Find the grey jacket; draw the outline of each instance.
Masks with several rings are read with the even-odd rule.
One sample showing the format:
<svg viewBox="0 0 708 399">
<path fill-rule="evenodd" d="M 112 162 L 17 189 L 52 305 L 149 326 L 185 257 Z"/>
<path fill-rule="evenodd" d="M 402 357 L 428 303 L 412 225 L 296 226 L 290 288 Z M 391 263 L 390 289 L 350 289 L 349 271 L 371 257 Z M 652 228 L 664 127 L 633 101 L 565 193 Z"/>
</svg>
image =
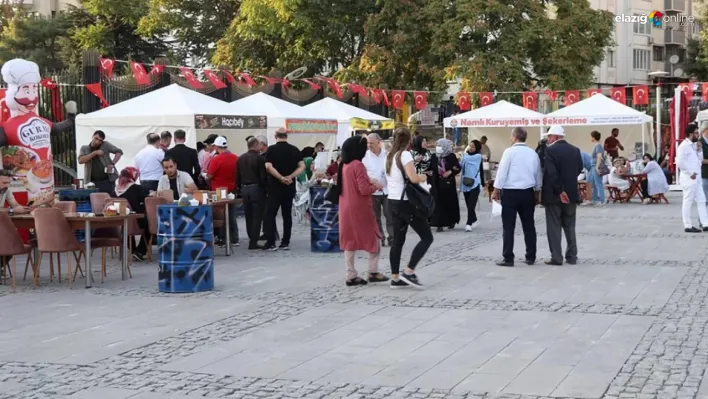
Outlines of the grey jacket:
<svg viewBox="0 0 708 399">
<path fill-rule="evenodd" d="M 107 141 L 104 141 L 100 148 L 105 154 L 99 158 L 104 168 L 112 165 L 112 161 L 109 155 L 118 154 L 123 154 L 123 151 Z M 84 163 L 84 181 L 87 183 L 93 181 L 91 175 L 91 162 Z M 90 145 L 83 145 L 80 150 L 79 157 L 86 156 L 93 152 L 93 150 Z M 118 173 L 115 166 L 109 176 L 110 181 L 115 181 L 118 177 Z"/>
</svg>

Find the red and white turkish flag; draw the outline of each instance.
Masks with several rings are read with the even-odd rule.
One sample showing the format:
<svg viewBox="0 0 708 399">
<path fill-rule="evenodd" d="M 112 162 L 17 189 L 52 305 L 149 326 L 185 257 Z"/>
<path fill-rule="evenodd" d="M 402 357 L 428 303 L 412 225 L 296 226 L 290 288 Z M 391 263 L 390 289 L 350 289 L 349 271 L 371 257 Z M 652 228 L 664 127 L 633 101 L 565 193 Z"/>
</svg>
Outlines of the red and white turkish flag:
<svg viewBox="0 0 708 399">
<path fill-rule="evenodd" d="M 459 92 L 458 95 L 458 105 L 461 111 L 467 111 L 471 109 L 471 103 L 470 94 L 466 92 Z"/>
<path fill-rule="evenodd" d="M 249 74 L 245 73 L 240 73 L 239 75 L 240 79 L 243 79 L 246 84 L 250 87 L 256 86 L 257 84 L 255 81 Z"/>
<path fill-rule="evenodd" d="M 702 93 L 702 98 L 704 102 L 708 102 L 708 83 L 703 83 L 701 87 Z"/>
<path fill-rule="evenodd" d="M 204 87 L 203 86 L 201 82 L 199 82 L 191 69 L 187 67 L 180 67 L 179 69 L 181 74 L 185 78 L 192 88 L 196 89 L 200 89 Z"/>
<path fill-rule="evenodd" d="M 375 89 L 375 91 L 379 93 L 382 99 L 383 103 L 386 107 L 390 107 L 390 103 L 387 92 L 385 90 L 381 89 Z"/>
<path fill-rule="evenodd" d="M 146 85 L 150 83 L 149 77 L 143 65 L 139 63 L 131 61 L 130 63 L 130 67 L 133 73 L 133 76 L 137 84 L 142 85 Z"/>
<path fill-rule="evenodd" d="M 102 72 L 104 73 L 106 77 L 111 78 L 113 77 L 113 71 L 115 63 L 115 60 L 109 58 L 105 58 L 101 57 L 99 59 Z"/>
<path fill-rule="evenodd" d="M 616 101 L 622 104 L 626 104 L 626 91 L 625 87 L 618 87 L 616 88 L 612 88 L 610 91 L 610 97 Z"/>
<path fill-rule="evenodd" d="M 358 94 L 361 96 L 367 96 L 367 92 L 365 88 L 362 86 L 357 84 L 351 83 L 347 84 L 349 90 L 353 93 Z"/>
<path fill-rule="evenodd" d="M 565 106 L 568 106 L 573 104 L 579 101 L 580 99 L 580 92 L 577 90 L 566 90 L 564 93 Z"/>
<path fill-rule="evenodd" d="M 678 86 L 684 93 L 689 101 L 692 97 L 693 92 L 692 88 L 692 84 L 688 83 L 680 83 Z"/>
<path fill-rule="evenodd" d="M 421 110 L 425 108 L 427 104 L 427 92 L 417 91 L 418 92 L 414 92 L 414 96 L 415 104 L 416 109 Z"/>
<path fill-rule="evenodd" d="M 207 79 L 212 83 L 216 90 L 217 89 L 222 89 L 227 87 L 227 85 L 217 76 L 215 72 L 209 69 L 204 69 L 204 74 Z"/>
<path fill-rule="evenodd" d="M 533 110 L 537 110 L 538 97 L 538 93 L 536 92 L 524 92 L 523 95 L 523 106 L 528 109 Z"/>
<path fill-rule="evenodd" d="M 405 103 L 405 98 L 406 96 L 404 91 L 399 90 L 395 90 L 393 91 L 392 92 L 392 104 L 394 108 L 398 109 L 402 109 Z"/>
<path fill-rule="evenodd" d="M 492 92 L 481 92 L 480 94 L 479 92 L 481 106 L 483 107 L 492 104 L 494 100 L 494 93 Z"/>
<path fill-rule="evenodd" d="M 645 85 L 640 86 L 633 86 L 633 105 L 648 105 L 649 88 Z"/>
<path fill-rule="evenodd" d="M 317 91 L 321 89 L 321 86 L 318 84 L 308 79 L 299 79 L 308 85 L 313 90 L 317 90 Z"/>
<path fill-rule="evenodd" d="M 596 94 L 602 94 L 602 89 L 596 88 L 598 89 L 588 89 L 585 96 L 590 97 Z"/>
<path fill-rule="evenodd" d="M 551 90 L 547 90 L 543 92 L 549 99 L 550 100 L 554 101 L 557 100 L 558 96 L 558 93 L 555 91 Z"/>
<path fill-rule="evenodd" d="M 153 66 L 149 74 L 152 75 L 157 75 L 163 73 L 165 70 L 165 65 L 156 65 L 158 64 L 154 65 Z"/>
</svg>

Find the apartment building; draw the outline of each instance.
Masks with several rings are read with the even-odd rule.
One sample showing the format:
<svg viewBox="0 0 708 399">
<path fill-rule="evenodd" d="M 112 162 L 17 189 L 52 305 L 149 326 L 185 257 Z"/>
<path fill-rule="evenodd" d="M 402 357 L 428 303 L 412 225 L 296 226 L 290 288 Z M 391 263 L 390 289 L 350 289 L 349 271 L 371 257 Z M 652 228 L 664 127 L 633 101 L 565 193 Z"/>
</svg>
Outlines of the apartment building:
<svg viewBox="0 0 708 399">
<path fill-rule="evenodd" d="M 600 65 L 595 68 L 595 83 L 603 87 L 651 83 L 652 79 L 649 72 L 662 71 L 667 72 L 666 80 L 684 81 L 688 79 L 684 72 L 683 66 L 686 56 L 688 40 L 698 36 L 698 0 L 590 0 L 591 7 L 609 11 L 615 15 L 615 28 L 613 36 L 614 45 L 607 49 L 606 56 Z M 655 11 L 662 13 L 662 21 L 659 27 L 647 18 Z"/>
<path fill-rule="evenodd" d="M 52 16 L 59 12 L 66 10 L 70 5 L 79 6 L 81 1 L 77 0 L 12 0 L 16 3 L 21 3 L 28 13 L 44 16 Z"/>
</svg>

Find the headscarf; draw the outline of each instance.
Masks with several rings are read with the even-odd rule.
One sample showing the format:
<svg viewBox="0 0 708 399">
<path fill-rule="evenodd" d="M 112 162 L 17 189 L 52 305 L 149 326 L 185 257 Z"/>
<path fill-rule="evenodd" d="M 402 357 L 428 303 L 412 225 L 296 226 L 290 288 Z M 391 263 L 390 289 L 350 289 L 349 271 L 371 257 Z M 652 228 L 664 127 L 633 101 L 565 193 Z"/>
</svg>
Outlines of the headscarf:
<svg viewBox="0 0 708 399">
<path fill-rule="evenodd" d="M 416 169 L 416 173 L 421 174 L 429 171 L 431 163 L 432 157 L 431 152 L 423 147 L 423 141 L 426 139 L 422 136 L 415 136 L 412 140 L 412 147 L 411 152 L 413 156 L 414 160 L 414 164 Z M 419 156 L 423 157 L 419 162 L 415 158 Z"/>
<path fill-rule="evenodd" d="M 361 161 L 365 156 L 368 149 L 367 144 L 367 140 L 365 136 L 354 136 L 349 138 L 343 143 L 340 155 L 341 157 L 341 161 L 338 167 L 338 172 L 337 183 L 340 188 L 340 196 L 342 191 L 342 172 L 344 164 L 348 164 L 356 160 Z"/>
<path fill-rule="evenodd" d="M 314 147 L 311 147 L 307 146 L 309 147 L 305 147 L 301 150 L 301 154 L 303 158 L 314 158 L 315 152 L 315 151 Z"/>
<path fill-rule="evenodd" d="M 126 167 L 121 171 L 117 182 L 116 189 L 116 195 L 120 197 L 138 180 L 139 176 L 139 172 L 137 168 L 133 167 Z"/>
<path fill-rule="evenodd" d="M 423 136 L 414 136 L 412 142 L 412 150 L 421 153 L 425 151 L 427 151 L 423 146 L 423 141 L 424 143 L 425 139 Z"/>
<path fill-rule="evenodd" d="M 443 158 L 449 155 L 453 152 L 453 145 L 451 141 L 447 139 L 443 138 L 437 140 L 436 145 L 442 148 L 442 153 L 438 157 Z"/>
</svg>

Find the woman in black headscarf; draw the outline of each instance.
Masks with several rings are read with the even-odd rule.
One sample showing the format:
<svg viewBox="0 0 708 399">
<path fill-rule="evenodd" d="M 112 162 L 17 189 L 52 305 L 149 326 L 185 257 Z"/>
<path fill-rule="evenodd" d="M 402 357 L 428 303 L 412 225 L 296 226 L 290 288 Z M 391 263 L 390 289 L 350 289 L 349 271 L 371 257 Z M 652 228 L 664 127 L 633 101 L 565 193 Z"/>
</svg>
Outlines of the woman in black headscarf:
<svg viewBox="0 0 708 399">
<path fill-rule="evenodd" d="M 413 157 L 417 175 L 418 174 L 425 174 L 429 177 L 428 182 L 430 185 L 432 179 L 434 170 L 437 164 L 437 156 L 424 147 L 426 140 L 424 136 L 415 136 L 412 141 L 412 146 L 411 153 Z"/>
<path fill-rule="evenodd" d="M 345 281 L 347 286 L 364 285 L 370 282 L 383 282 L 389 280 L 378 271 L 381 235 L 375 218 L 371 195 L 382 188 L 381 183 L 370 179 L 365 166 L 362 162 L 367 150 L 367 141 L 365 137 L 355 136 L 346 140 L 342 146 L 341 159 L 337 175 L 338 184 L 340 188 L 339 211 L 339 239 L 340 249 L 344 251 L 344 255 L 347 275 Z M 363 250 L 369 253 L 368 281 L 360 278 L 354 266 L 355 251 Z"/>
</svg>

